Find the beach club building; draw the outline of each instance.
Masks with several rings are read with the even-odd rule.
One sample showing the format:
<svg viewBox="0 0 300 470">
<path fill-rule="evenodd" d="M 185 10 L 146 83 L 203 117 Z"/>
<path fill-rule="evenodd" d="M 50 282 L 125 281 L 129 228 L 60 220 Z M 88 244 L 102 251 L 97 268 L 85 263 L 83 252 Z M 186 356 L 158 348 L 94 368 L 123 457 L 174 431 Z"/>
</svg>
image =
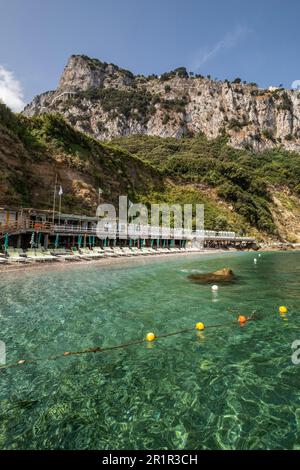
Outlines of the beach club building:
<svg viewBox="0 0 300 470">
<path fill-rule="evenodd" d="M 97 231 L 98 218 L 79 214 L 66 214 L 55 211 L 30 208 L 18 208 L 0 207 L 0 243 L 3 247 L 3 241 L 6 237 L 6 242 L 10 247 L 26 249 L 34 247 L 42 247 L 46 249 L 59 246 L 69 249 L 73 247 L 78 247 L 112 245 L 127 245 L 160 246 L 190 246 L 201 239 L 204 246 L 213 247 L 224 246 L 247 247 L 255 242 L 254 238 L 239 237 L 233 232 L 202 231 L 201 234 L 190 230 L 178 229 L 166 229 L 162 227 L 158 227 L 150 232 L 150 226 L 144 226 L 131 224 L 130 234 L 127 234 L 128 226 L 117 223 L 116 231 L 112 230 L 113 224 L 107 223 L 100 235 Z"/>
</svg>

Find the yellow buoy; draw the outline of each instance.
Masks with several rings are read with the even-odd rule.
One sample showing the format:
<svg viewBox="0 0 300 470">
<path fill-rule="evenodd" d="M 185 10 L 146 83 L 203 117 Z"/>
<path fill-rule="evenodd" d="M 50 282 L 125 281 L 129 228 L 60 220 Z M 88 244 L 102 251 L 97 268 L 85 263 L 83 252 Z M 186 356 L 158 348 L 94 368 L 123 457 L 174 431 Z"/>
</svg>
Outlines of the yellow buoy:
<svg viewBox="0 0 300 470">
<path fill-rule="evenodd" d="M 283 315 L 287 313 L 288 309 L 286 308 L 288 307 L 283 306 L 279 307 L 279 313 Z"/>
<path fill-rule="evenodd" d="M 146 337 L 146 341 L 151 342 L 153 342 L 154 341 L 156 337 L 154 333 L 151 332 L 147 334 Z"/>
<path fill-rule="evenodd" d="M 203 331 L 205 329 L 205 325 L 201 322 L 198 322 L 195 327 L 198 331 Z"/>
</svg>

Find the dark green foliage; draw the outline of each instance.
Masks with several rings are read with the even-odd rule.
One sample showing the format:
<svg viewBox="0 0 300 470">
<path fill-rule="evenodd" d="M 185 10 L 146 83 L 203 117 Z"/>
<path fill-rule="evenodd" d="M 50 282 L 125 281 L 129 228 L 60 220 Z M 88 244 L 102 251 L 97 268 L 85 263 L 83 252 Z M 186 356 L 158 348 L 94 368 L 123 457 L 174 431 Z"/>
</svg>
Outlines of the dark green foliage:
<svg viewBox="0 0 300 470">
<path fill-rule="evenodd" d="M 228 128 L 237 132 L 241 130 L 244 125 L 246 125 L 245 123 L 240 121 L 235 118 L 233 118 L 229 121 L 228 126 Z"/>
<path fill-rule="evenodd" d="M 290 97 L 289 96 L 286 92 L 284 92 L 280 95 L 281 99 L 281 103 L 278 105 L 278 109 L 284 110 L 292 112 L 293 108 L 293 104 Z"/>
<path fill-rule="evenodd" d="M 170 116 L 167 114 L 165 114 L 162 121 L 162 124 L 165 125 L 170 121 Z"/>
<path fill-rule="evenodd" d="M 166 100 L 162 101 L 162 105 L 165 110 L 172 110 L 178 113 L 184 113 L 185 111 L 185 107 L 188 102 L 188 98 L 185 96 L 181 97 L 183 98 L 178 98 Z"/>
<path fill-rule="evenodd" d="M 264 129 L 262 132 L 262 134 L 265 138 L 274 142 L 275 141 L 273 131 L 270 129 Z"/>
<path fill-rule="evenodd" d="M 90 88 L 92 89 L 80 92 L 79 97 L 88 99 L 92 101 L 99 100 L 104 110 L 110 112 L 116 110 L 127 119 L 133 117 L 141 121 L 147 121 L 153 111 L 153 98 L 151 94 L 145 90 L 134 90 L 126 91 L 113 88 Z"/>
<path fill-rule="evenodd" d="M 271 200 L 268 189 L 270 185 L 284 185 L 300 192 L 300 155 L 279 149 L 275 149 L 256 154 L 250 151 L 234 149 L 228 146 L 226 135 L 214 140 L 209 140 L 201 134 L 192 138 L 186 138 L 180 139 L 138 136 L 116 139 L 117 142 L 142 159 L 156 166 L 160 172 L 169 176 L 178 177 L 190 182 L 207 184 L 216 188 L 219 196 L 230 202 L 238 213 L 244 217 L 246 221 L 260 229 L 271 233 L 275 231 L 275 227 L 270 210 Z"/>
<path fill-rule="evenodd" d="M 10 109 L 4 104 L 0 102 L 0 123 L 8 129 L 20 139 L 21 139 L 25 147 L 36 153 L 42 152 L 44 150 L 44 146 L 35 138 L 29 130 L 26 124 L 27 120 L 24 116 L 12 113 Z"/>
<path fill-rule="evenodd" d="M 189 77 L 189 75 L 185 67 L 180 67 L 168 72 L 164 73 L 160 76 L 160 80 L 163 81 L 167 81 L 174 77 L 187 78 Z"/>
</svg>

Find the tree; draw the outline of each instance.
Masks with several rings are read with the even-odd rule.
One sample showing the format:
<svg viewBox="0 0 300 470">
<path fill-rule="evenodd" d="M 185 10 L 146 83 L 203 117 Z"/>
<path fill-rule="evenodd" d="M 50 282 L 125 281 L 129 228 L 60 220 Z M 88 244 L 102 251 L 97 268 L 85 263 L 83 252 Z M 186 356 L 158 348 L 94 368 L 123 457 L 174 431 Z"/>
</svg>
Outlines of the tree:
<svg viewBox="0 0 300 470">
<path fill-rule="evenodd" d="M 215 229 L 216 231 L 220 231 L 227 230 L 228 226 L 228 222 L 225 216 L 219 215 L 221 216 L 217 216 L 215 220 Z"/>
</svg>

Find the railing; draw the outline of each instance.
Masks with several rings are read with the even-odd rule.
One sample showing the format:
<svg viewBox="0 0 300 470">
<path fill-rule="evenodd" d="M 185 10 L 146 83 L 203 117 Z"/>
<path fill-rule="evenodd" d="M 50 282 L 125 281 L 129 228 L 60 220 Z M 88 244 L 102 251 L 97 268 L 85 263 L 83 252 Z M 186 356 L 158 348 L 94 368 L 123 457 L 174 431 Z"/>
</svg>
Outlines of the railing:
<svg viewBox="0 0 300 470">
<path fill-rule="evenodd" d="M 0 236 L 20 233 L 32 230 L 38 232 L 53 232 L 53 225 L 49 222 L 43 222 L 28 220 L 21 220 L 5 224 L 0 224 Z"/>
<path fill-rule="evenodd" d="M 77 235 L 87 235 L 98 236 L 102 238 L 142 238 L 173 239 L 178 240 L 187 239 L 201 239 L 204 241 L 233 241 L 243 243 L 250 243 L 255 241 L 255 238 L 237 236 L 235 232 L 222 232 L 203 230 L 194 231 L 185 229 L 170 229 L 162 227 L 153 227 L 149 225 L 144 226 L 132 224 L 108 224 L 104 226 L 98 231 L 96 226 L 92 227 L 83 227 L 79 225 L 67 225 L 53 224 L 49 222 L 26 220 L 21 220 L 12 223 L 0 225 L 0 236 L 22 233 L 28 231 L 42 232 L 54 234 Z"/>
</svg>

